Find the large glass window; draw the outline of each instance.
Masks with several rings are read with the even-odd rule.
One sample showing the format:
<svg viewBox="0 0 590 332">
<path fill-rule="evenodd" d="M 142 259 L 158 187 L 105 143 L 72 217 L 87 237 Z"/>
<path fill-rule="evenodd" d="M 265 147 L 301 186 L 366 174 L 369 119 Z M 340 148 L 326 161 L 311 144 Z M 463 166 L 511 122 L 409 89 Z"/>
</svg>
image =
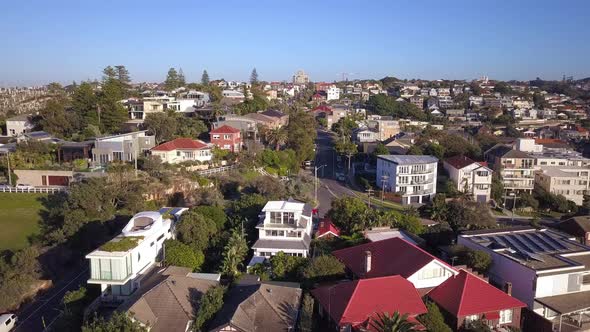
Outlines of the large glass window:
<svg viewBox="0 0 590 332">
<path fill-rule="evenodd" d="M 270 212 L 270 222 L 275 224 L 279 224 L 282 223 L 282 216 L 281 212 Z"/>
<path fill-rule="evenodd" d="M 292 225 L 295 224 L 295 214 L 291 212 L 287 212 L 283 214 L 283 223 Z"/>
<path fill-rule="evenodd" d="M 127 278 L 131 273 L 131 260 L 130 256 L 121 259 L 97 258 L 93 258 L 90 260 L 91 268 L 91 278 L 98 280 L 123 280 Z"/>
<path fill-rule="evenodd" d="M 512 316 L 513 314 L 512 309 L 508 309 L 506 310 L 501 310 L 500 313 L 500 318 L 499 323 L 502 324 L 511 323 L 512 321 Z"/>
</svg>

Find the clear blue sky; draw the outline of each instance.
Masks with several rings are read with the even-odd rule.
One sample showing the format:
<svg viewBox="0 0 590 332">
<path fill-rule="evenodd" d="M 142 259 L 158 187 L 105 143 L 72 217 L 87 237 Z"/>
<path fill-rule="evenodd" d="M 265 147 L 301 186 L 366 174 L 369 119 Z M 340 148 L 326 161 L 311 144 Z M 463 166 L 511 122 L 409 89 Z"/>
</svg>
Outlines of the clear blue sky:
<svg viewBox="0 0 590 332">
<path fill-rule="evenodd" d="M 247 80 L 252 68 L 256 66 L 261 80 L 288 80 L 297 69 L 305 69 L 313 80 L 332 81 L 341 77 L 342 72 L 357 73 L 349 78 L 381 78 L 388 75 L 404 78 L 448 79 L 472 79 L 485 74 L 496 79 L 558 79 L 564 74 L 580 78 L 590 76 L 590 24 L 588 20 L 590 1 L 526 1 L 522 0 L 466 1 L 345 1 L 175 1 L 75 0 L 69 1 L 4 1 L 0 10 L 0 26 L 2 47 L 0 51 L 0 85 L 26 85 L 56 81 L 63 83 L 98 78 L 104 66 L 122 64 L 127 66 L 134 81 L 162 81 L 169 66 L 182 67 L 188 81 L 198 81 L 203 69 L 207 69 L 211 77 L 232 80 Z"/>
</svg>

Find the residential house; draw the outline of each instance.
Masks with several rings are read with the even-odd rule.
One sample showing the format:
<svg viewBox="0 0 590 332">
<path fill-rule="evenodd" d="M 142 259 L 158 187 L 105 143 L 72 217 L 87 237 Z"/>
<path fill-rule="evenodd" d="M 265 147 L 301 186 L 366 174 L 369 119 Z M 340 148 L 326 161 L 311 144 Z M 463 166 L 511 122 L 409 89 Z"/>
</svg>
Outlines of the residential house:
<svg viewBox="0 0 590 332">
<path fill-rule="evenodd" d="M 424 96 L 414 95 L 409 98 L 410 103 L 414 104 L 417 107 L 422 110 L 424 107 Z"/>
<path fill-rule="evenodd" d="M 164 208 L 159 211 L 147 211 L 138 213 L 132 217 L 119 235 L 86 256 L 90 263 L 90 278 L 86 283 L 100 285 L 101 291 L 101 300 L 107 302 L 125 300 L 139 288 L 142 279 L 144 279 L 162 253 L 164 240 L 174 237 L 174 226 L 186 208 Z"/>
<path fill-rule="evenodd" d="M 250 282 L 246 281 L 240 281 L 229 290 L 228 294 L 224 297 L 223 306 L 208 325 L 210 326 L 209 332 L 248 332 L 271 331 L 294 331 L 298 321 L 302 296 L 302 291 L 298 283 L 276 282 Z"/>
<path fill-rule="evenodd" d="M 390 138 L 395 136 L 400 133 L 400 126 L 399 121 L 383 116 L 378 119 L 373 119 L 365 121 L 369 129 L 373 129 L 377 132 L 376 139 L 380 141 L 384 141 Z"/>
<path fill-rule="evenodd" d="M 383 227 L 373 227 L 370 229 L 364 231 L 363 234 L 366 239 L 372 242 L 376 242 L 393 238 L 399 238 L 404 240 L 408 242 L 413 245 L 419 246 L 423 246 L 426 242 L 418 236 L 403 230 L 395 228 L 385 226 Z"/>
<path fill-rule="evenodd" d="M 151 149 L 151 154 L 154 156 L 158 156 L 163 163 L 175 164 L 190 161 L 209 162 L 212 158 L 212 149 L 211 145 L 199 140 L 195 140 L 188 138 L 178 138 L 159 145 Z"/>
<path fill-rule="evenodd" d="M 125 312 L 135 321 L 148 328 L 150 332 L 164 332 L 173 331 L 186 332 L 191 330 L 195 314 L 198 310 L 199 302 L 204 294 L 211 288 L 219 285 L 220 275 L 210 274 L 192 273 L 191 269 L 182 267 L 170 266 L 160 272 L 155 273 L 142 282 L 138 290 L 116 309 L 121 312 Z"/>
<path fill-rule="evenodd" d="M 534 187 L 534 159 L 527 153 L 513 149 L 509 146 L 498 144 L 484 153 L 484 156 L 492 169 L 500 174 L 503 184 L 505 190 L 513 192 L 526 192 L 531 193 Z"/>
<path fill-rule="evenodd" d="M 483 97 L 479 96 L 470 96 L 469 98 L 469 102 L 470 106 L 482 106 L 483 104 Z"/>
<path fill-rule="evenodd" d="M 542 188 L 546 191 L 556 195 L 562 195 L 568 200 L 572 201 L 578 205 L 582 205 L 584 198 L 584 196 L 590 194 L 590 169 L 585 167 L 573 166 L 541 166 L 539 170 L 535 172 L 535 185 Z"/>
<path fill-rule="evenodd" d="M 229 150 L 232 152 L 238 152 L 241 150 L 242 142 L 241 131 L 233 127 L 227 125 L 223 125 L 214 129 L 209 132 L 210 138 L 210 142 L 214 145 L 221 149 L 225 150 Z"/>
<path fill-rule="evenodd" d="M 319 91 L 312 95 L 311 100 L 314 102 L 323 102 L 327 101 L 327 96 L 325 92 L 323 91 Z"/>
<path fill-rule="evenodd" d="M 455 269 L 443 261 L 437 258 L 415 245 L 398 237 L 384 239 L 334 251 L 332 254 L 341 261 L 355 278 L 366 279 L 398 275 L 406 279 L 413 284 L 415 288 L 424 293 L 430 289 L 439 285 L 448 278 L 458 273 Z"/>
<path fill-rule="evenodd" d="M 452 276 L 428 293 L 428 297 L 440 307 L 445 317 L 448 324 L 454 330 L 459 330 L 465 326 L 469 326 L 469 323 L 478 320 L 483 320 L 490 328 L 495 329 L 511 327 L 521 329 L 521 308 L 526 307 L 524 303 L 491 285 L 487 281 L 462 269 L 457 275 Z M 511 292 L 511 285 L 508 291 Z"/>
<path fill-rule="evenodd" d="M 92 160 L 92 149 L 94 145 L 94 141 L 90 140 L 89 141 L 77 142 L 66 142 L 62 144 L 58 145 L 57 154 L 58 162 L 71 162 L 78 159 L 87 160 Z"/>
<path fill-rule="evenodd" d="M 328 114 L 326 117 L 328 128 L 331 128 L 332 125 L 336 123 L 342 118 L 349 116 L 349 115 L 351 111 L 349 107 L 344 105 L 333 105 L 331 114 Z"/>
<path fill-rule="evenodd" d="M 341 89 L 335 86 L 335 85 L 331 85 L 326 91 L 327 96 L 326 100 L 328 101 L 333 100 L 339 100 L 340 98 Z"/>
<path fill-rule="evenodd" d="M 294 256 L 307 257 L 309 253 L 312 231 L 312 210 L 311 205 L 290 199 L 286 201 L 268 201 L 259 215 L 260 221 L 256 227 L 259 231 L 259 238 L 253 246 L 254 252 L 253 260 L 257 257 L 269 258 L 275 255 L 279 252 Z"/>
<path fill-rule="evenodd" d="M 437 95 L 440 96 L 450 96 L 451 94 L 451 89 L 449 88 L 438 88 L 437 91 Z"/>
<path fill-rule="evenodd" d="M 379 132 L 377 129 L 373 128 L 359 128 L 359 129 L 353 131 L 354 139 L 355 141 L 359 143 L 370 143 L 375 142 L 379 140 Z"/>
<path fill-rule="evenodd" d="M 438 106 L 442 109 L 448 109 L 454 107 L 455 105 L 453 100 L 452 97 L 448 96 L 440 96 L 437 98 L 438 102 Z"/>
<path fill-rule="evenodd" d="M 289 119 L 289 115 L 284 113 L 277 110 L 267 110 L 260 113 L 262 114 L 269 117 L 276 119 L 278 123 L 278 127 L 283 127 L 288 125 Z"/>
<path fill-rule="evenodd" d="M 245 97 L 244 93 L 241 92 L 236 90 L 223 90 L 222 93 L 222 97 L 239 101 L 243 101 L 245 98 Z"/>
<path fill-rule="evenodd" d="M 534 107 L 534 103 L 528 100 L 516 99 L 512 101 L 513 108 L 514 107 L 520 109 L 530 109 Z"/>
<path fill-rule="evenodd" d="M 518 228 L 466 232 L 458 237 L 458 243 L 471 249 L 484 251 L 493 257 L 489 274 L 490 282 L 497 285 L 512 285 L 512 295 L 527 305 L 528 309 L 538 315 L 535 320 L 531 317 L 530 322 L 536 321 L 537 327 L 533 330 L 566 331 L 588 328 L 585 318 L 590 312 L 590 248 L 561 233 L 551 230 L 522 227 Z M 563 323 L 567 321 L 567 330 Z"/>
<path fill-rule="evenodd" d="M 318 226 L 318 230 L 316 231 L 315 236 L 316 239 L 324 237 L 327 238 L 339 237 L 340 235 L 340 230 L 334 225 L 330 219 L 326 218 L 320 221 Z"/>
<path fill-rule="evenodd" d="M 253 119 L 244 116 L 234 115 L 225 115 L 220 117 L 219 117 L 217 121 L 212 124 L 213 129 L 219 128 L 223 126 L 227 126 L 238 129 L 242 132 L 241 136 L 243 140 L 249 139 L 257 141 L 259 140 L 259 122 Z"/>
<path fill-rule="evenodd" d="M 95 138 L 94 143 L 94 147 L 92 150 L 92 159 L 94 163 L 103 165 L 113 161 L 123 161 L 128 162 L 136 160 L 140 155 L 144 155 L 148 151 L 155 146 L 155 136 L 151 135 L 147 135 L 147 131 L 137 131 L 124 134 Z"/>
<path fill-rule="evenodd" d="M 5 123 L 6 127 L 6 135 L 15 137 L 23 134 L 32 130 L 34 126 L 30 120 L 28 115 L 19 115 L 6 119 Z"/>
<path fill-rule="evenodd" d="M 558 223 L 555 227 L 560 230 L 575 237 L 577 241 L 585 245 L 590 245 L 590 216 L 586 215 L 587 216 L 575 216 L 567 219 Z"/>
<path fill-rule="evenodd" d="M 356 280 L 317 288 L 311 291 L 318 304 L 319 317 L 324 318 L 329 322 L 328 330 L 337 331 L 372 331 L 371 322 L 377 318 L 377 313 L 391 313 L 398 312 L 402 315 L 407 315 L 409 321 L 416 323 L 418 327 L 424 328 L 417 320 L 416 316 L 428 312 L 421 299 L 420 295 L 409 281 L 398 275 L 390 276 Z"/>
<path fill-rule="evenodd" d="M 419 156 L 379 155 L 377 159 L 377 170 L 376 174 L 378 186 L 384 190 L 401 194 L 402 198 L 402 204 L 419 204 L 428 202 L 436 193 L 437 169 L 438 159 L 432 156 Z"/>
<path fill-rule="evenodd" d="M 454 184 L 458 191 L 469 194 L 475 201 L 485 203 L 491 199 L 492 170 L 487 167 L 464 156 L 457 156 L 445 159 L 443 163 L 444 169 L 449 173 L 449 178 Z"/>
<path fill-rule="evenodd" d="M 18 185 L 20 184 L 28 186 L 39 187 L 68 187 L 72 182 L 92 177 L 100 177 L 108 175 L 102 172 L 88 172 L 86 171 L 80 172 L 69 170 L 50 170 L 28 169 L 15 169 L 13 171 L 17 178 L 16 183 Z"/>
<path fill-rule="evenodd" d="M 257 123 L 258 126 L 263 127 L 270 129 L 272 129 L 279 128 L 280 124 L 278 119 L 273 117 L 267 116 L 261 113 L 249 113 L 242 116 L 245 118 L 250 119 Z"/>
<path fill-rule="evenodd" d="M 463 109 L 446 109 L 444 112 L 446 116 L 450 118 L 463 117 L 465 114 L 465 110 Z"/>
</svg>

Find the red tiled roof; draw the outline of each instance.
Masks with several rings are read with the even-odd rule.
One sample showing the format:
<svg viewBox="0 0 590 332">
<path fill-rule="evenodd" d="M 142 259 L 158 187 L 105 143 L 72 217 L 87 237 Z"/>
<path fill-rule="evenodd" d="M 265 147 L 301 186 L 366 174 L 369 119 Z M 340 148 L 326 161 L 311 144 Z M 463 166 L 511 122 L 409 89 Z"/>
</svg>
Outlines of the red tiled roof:
<svg viewBox="0 0 590 332">
<path fill-rule="evenodd" d="M 566 142 L 563 141 L 558 139 L 546 138 L 535 138 L 535 143 L 538 144 L 542 144 L 557 143 L 561 143 L 565 144 Z"/>
<path fill-rule="evenodd" d="M 331 108 L 329 106 L 325 105 L 322 105 L 318 106 L 311 111 L 315 112 L 331 112 Z"/>
<path fill-rule="evenodd" d="M 377 313 L 384 312 L 392 313 L 396 311 L 413 316 L 428 312 L 418 293 L 412 284 L 401 276 L 389 276 L 380 278 L 364 279 L 313 289 L 312 294 L 338 325 L 349 324 L 356 326 L 367 323 L 369 319 Z"/>
<path fill-rule="evenodd" d="M 221 133 L 239 133 L 240 131 L 239 129 L 232 127 L 228 125 L 224 125 L 222 126 L 217 128 L 210 131 L 210 133 L 220 134 Z"/>
<path fill-rule="evenodd" d="M 335 226 L 333 224 L 331 220 L 326 218 L 321 221 L 320 221 L 319 225 L 318 230 L 316 233 L 316 237 L 319 238 L 326 235 L 330 233 L 333 235 L 338 237 L 340 234 L 340 230 Z"/>
<path fill-rule="evenodd" d="M 429 263 L 433 260 L 436 260 L 442 264 L 452 269 L 449 265 L 420 248 L 400 238 L 389 239 L 363 244 L 352 247 L 334 251 L 333 255 L 343 262 L 347 268 L 351 270 L 356 276 L 363 278 L 369 278 L 396 275 L 400 275 L 405 278 L 409 277 Z M 367 273 L 364 272 L 365 251 L 371 251 L 371 270 Z M 396 256 L 391 256 L 393 252 Z"/>
<path fill-rule="evenodd" d="M 465 156 L 455 156 L 445 159 L 444 162 L 445 162 L 457 169 L 461 169 L 465 167 L 474 163 L 476 162 Z"/>
<path fill-rule="evenodd" d="M 447 311 L 457 317 L 461 316 L 486 313 L 490 313 L 504 309 L 525 307 L 525 304 L 493 286 L 478 277 L 471 274 L 462 269 L 458 275 L 451 277 L 427 294 L 431 299 Z"/>
<path fill-rule="evenodd" d="M 178 149 L 203 149 L 208 147 L 207 144 L 199 140 L 195 140 L 188 138 L 178 138 L 171 141 L 164 143 L 152 148 L 152 151 L 172 151 Z"/>
</svg>

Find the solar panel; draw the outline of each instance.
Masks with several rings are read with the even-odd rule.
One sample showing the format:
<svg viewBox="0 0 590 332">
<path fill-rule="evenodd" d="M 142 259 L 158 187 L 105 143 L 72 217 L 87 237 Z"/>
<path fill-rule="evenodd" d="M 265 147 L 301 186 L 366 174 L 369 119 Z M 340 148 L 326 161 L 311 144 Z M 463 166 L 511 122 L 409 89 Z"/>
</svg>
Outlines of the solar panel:
<svg viewBox="0 0 590 332">
<path fill-rule="evenodd" d="M 543 249 L 535 243 L 527 238 L 523 236 L 525 234 L 514 234 L 513 236 L 515 240 L 521 244 L 528 249 L 527 251 L 532 253 L 541 252 L 543 251 Z"/>
<path fill-rule="evenodd" d="M 508 248 L 509 247 L 511 246 L 507 245 L 506 241 L 505 241 L 498 236 L 491 236 L 492 239 L 499 244 L 503 246 Z"/>
<path fill-rule="evenodd" d="M 543 237 L 538 234 L 535 233 L 530 235 L 538 241 L 538 243 L 542 243 L 548 247 L 548 251 L 556 251 L 555 245 L 547 240 Z"/>
<path fill-rule="evenodd" d="M 555 251 L 565 250 L 569 249 L 567 247 L 560 243 L 552 237 L 549 235 L 544 233 L 542 236 L 543 240 L 553 245 L 551 246 L 555 248 Z M 541 234 L 539 234 L 539 237 L 541 237 Z"/>
<path fill-rule="evenodd" d="M 529 252 L 529 250 L 518 243 L 513 239 L 509 236 L 502 236 L 503 239 L 509 243 L 510 243 L 510 246 L 518 251 L 522 254 L 527 255 Z"/>
<path fill-rule="evenodd" d="M 551 247 L 550 247 L 542 241 L 540 241 L 533 236 L 532 234 L 528 233 L 523 233 L 522 236 L 523 236 L 536 245 L 541 248 L 541 251 L 545 252 L 552 251 Z"/>
</svg>

